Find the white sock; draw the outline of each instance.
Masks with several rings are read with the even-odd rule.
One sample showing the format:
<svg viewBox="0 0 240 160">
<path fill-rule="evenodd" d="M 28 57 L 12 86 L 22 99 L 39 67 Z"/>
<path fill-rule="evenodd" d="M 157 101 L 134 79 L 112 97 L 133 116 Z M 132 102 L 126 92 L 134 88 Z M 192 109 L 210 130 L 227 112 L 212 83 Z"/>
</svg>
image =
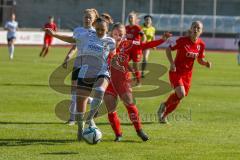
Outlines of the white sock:
<svg viewBox="0 0 240 160">
<path fill-rule="evenodd" d="M 78 112 L 76 115 L 76 119 L 78 123 L 78 130 L 83 130 L 85 125 L 84 118 L 84 113 L 82 113 Z"/>
<path fill-rule="evenodd" d="M 9 50 L 10 59 L 13 59 L 14 53 L 14 45 L 12 45 L 14 44 L 10 45 Z"/>
<path fill-rule="evenodd" d="M 77 105 L 75 104 L 77 104 L 76 100 L 77 100 L 76 92 L 73 92 L 72 95 L 72 102 L 70 106 L 70 119 L 71 121 L 75 121 L 75 116 L 77 112 Z"/>
<path fill-rule="evenodd" d="M 240 53 L 237 54 L 238 65 L 240 65 Z"/>
<path fill-rule="evenodd" d="M 93 98 L 92 97 L 88 97 L 88 104 L 91 104 L 93 100 Z"/>
</svg>

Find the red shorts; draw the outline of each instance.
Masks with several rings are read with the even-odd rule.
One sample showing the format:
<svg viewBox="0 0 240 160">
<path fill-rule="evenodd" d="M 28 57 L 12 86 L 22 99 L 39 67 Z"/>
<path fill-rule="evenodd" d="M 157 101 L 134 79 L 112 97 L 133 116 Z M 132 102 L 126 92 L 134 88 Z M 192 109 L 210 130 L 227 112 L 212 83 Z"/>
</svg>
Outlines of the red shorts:
<svg viewBox="0 0 240 160">
<path fill-rule="evenodd" d="M 44 45 L 50 46 L 52 43 L 53 38 L 51 37 L 44 37 Z"/>
<path fill-rule="evenodd" d="M 134 62 L 140 62 L 142 59 L 142 50 L 140 49 L 134 49 L 129 56 L 129 60 L 132 60 Z"/>
<path fill-rule="evenodd" d="M 107 94 L 109 94 L 115 97 L 120 96 L 126 93 L 131 93 L 132 91 L 132 90 L 131 86 L 130 81 L 122 81 L 118 83 L 118 81 L 111 81 L 108 86 L 105 92 Z"/>
<path fill-rule="evenodd" d="M 175 88 L 179 86 L 184 86 L 186 95 L 187 96 L 191 85 L 192 73 L 192 72 L 181 73 L 175 72 L 171 72 L 170 70 L 169 75 L 169 79 L 171 83 L 171 85 Z"/>
</svg>

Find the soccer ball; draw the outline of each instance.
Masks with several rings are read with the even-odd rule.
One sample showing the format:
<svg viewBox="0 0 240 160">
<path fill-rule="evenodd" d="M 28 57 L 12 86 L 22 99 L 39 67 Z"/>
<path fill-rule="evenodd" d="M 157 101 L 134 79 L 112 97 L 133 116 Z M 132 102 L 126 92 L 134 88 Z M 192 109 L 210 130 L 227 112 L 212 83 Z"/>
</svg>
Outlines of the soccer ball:
<svg viewBox="0 0 240 160">
<path fill-rule="evenodd" d="M 89 144 L 96 144 L 100 142 L 102 137 L 102 133 L 101 132 L 98 128 L 94 127 L 90 127 L 88 128 L 87 128 L 84 130 L 82 135 L 84 140 Z"/>
</svg>

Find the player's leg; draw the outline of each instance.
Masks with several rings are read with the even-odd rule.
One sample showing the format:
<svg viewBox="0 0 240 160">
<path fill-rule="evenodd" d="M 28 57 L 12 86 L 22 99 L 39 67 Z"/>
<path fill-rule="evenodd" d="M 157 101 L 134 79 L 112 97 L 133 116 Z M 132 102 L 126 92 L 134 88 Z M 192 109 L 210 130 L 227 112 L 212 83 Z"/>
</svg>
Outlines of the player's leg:
<svg viewBox="0 0 240 160">
<path fill-rule="evenodd" d="M 78 75 L 80 68 L 74 67 L 73 68 L 72 74 L 71 81 L 72 79 L 71 91 L 71 95 L 72 95 L 71 99 L 70 112 L 70 117 L 67 123 L 69 125 L 74 125 L 75 123 L 75 117 L 77 109 L 76 110 L 77 102 L 77 93 L 76 95 L 77 89 L 77 83 Z"/>
<path fill-rule="evenodd" d="M 185 80 L 183 75 L 181 75 L 176 72 L 169 72 L 169 79 L 175 91 L 174 94 L 173 92 L 163 104 L 162 102 L 158 110 L 159 123 L 167 123 L 167 115 L 171 113 L 172 111 L 176 109 L 177 105 L 181 102 L 180 101 L 186 94 L 184 86 L 184 80 Z"/>
<path fill-rule="evenodd" d="M 141 73 L 139 69 L 139 62 L 133 62 L 134 76 L 135 74 L 136 81 L 137 83 L 136 84 L 137 86 L 141 85 L 140 82 L 141 77 Z"/>
<path fill-rule="evenodd" d="M 69 126 L 70 124 L 70 126 L 75 124 L 75 116 L 77 112 L 77 96 L 76 91 L 77 93 L 77 86 L 76 88 L 77 84 L 77 80 L 72 80 L 71 95 L 72 93 L 71 104 L 69 109 L 70 113 L 70 117 L 67 123 Z"/>
<path fill-rule="evenodd" d="M 115 134 L 115 140 L 113 140 L 117 142 L 121 141 L 122 137 L 122 132 L 120 123 L 120 119 L 119 118 L 116 110 L 117 106 L 117 97 L 116 95 L 108 94 L 110 93 L 105 93 L 104 97 L 104 101 L 107 109 L 108 111 L 108 119 L 113 130 Z"/>
<path fill-rule="evenodd" d="M 141 73 L 139 69 L 139 63 L 142 59 L 142 50 L 138 50 L 140 49 L 136 50 L 135 50 L 131 53 L 130 58 L 133 62 L 133 69 L 134 73 L 133 73 L 136 79 L 136 85 L 139 86 L 141 85 L 141 80 L 140 82 L 141 78 Z"/>
<path fill-rule="evenodd" d="M 45 51 L 47 46 L 45 45 L 47 44 L 44 44 L 41 51 L 39 55 L 39 57 L 43 57 L 43 55 Z"/>
<path fill-rule="evenodd" d="M 49 49 L 52 43 L 52 38 L 48 38 L 46 41 L 46 46 L 43 56 L 44 58 L 48 53 Z"/>
<path fill-rule="evenodd" d="M 49 47 L 51 46 L 47 45 L 44 51 L 43 56 L 44 57 L 46 57 L 47 53 L 48 55 Z"/>
<path fill-rule="evenodd" d="M 144 141 L 147 141 L 149 139 L 147 135 L 143 132 L 141 121 L 137 106 L 135 104 L 133 99 L 132 92 L 129 90 L 130 88 L 126 88 L 126 92 L 124 93 L 120 93 L 120 97 L 128 111 L 128 114 L 130 119 L 132 123 L 133 124 L 138 136 Z M 128 86 L 130 87 L 130 85 Z"/>
<path fill-rule="evenodd" d="M 148 59 L 150 53 L 150 49 L 147 49 L 143 51 L 143 55 L 142 66 L 142 72 L 141 75 L 143 79 L 144 76 L 144 72 L 146 68 Z"/>
<path fill-rule="evenodd" d="M 162 103 L 159 108 L 158 113 L 159 118 L 159 122 L 164 124 L 167 123 L 167 117 L 170 113 L 174 111 L 180 102 L 181 100 L 185 95 L 185 91 L 184 86 L 179 86 L 175 88 L 175 92 L 170 95 L 166 101 L 167 102 Z"/>
<path fill-rule="evenodd" d="M 75 118 L 77 110 L 76 107 L 77 109 L 77 93 L 76 95 L 77 89 L 77 83 L 78 75 L 80 68 L 78 68 L 74 67 L 73 70 L 72 74 L 72 78 L 71 95 L 72 95 L 71 102 L 69 109 L 70 113 L 70 117 L 68 121 L 67 120 L 66 124 L 70 125 L 70 126 L 75 124 Z M 92 98 L 90 97 L 88 97 L 88 104 L 91 104 L 92 100 Z M 90 125 L 93 126 L 95 126 L 95 124 L 93 120 L 91 122 L 90 120 Z"/>
<path fill-rule="evenodd" d="M 95 81 L 93 89 L 94 91 L 93 99 L 91 103 L 91 109 L 87 118 L 87 122 L 91 122 L 89 121 L 93 120 L 94 116 L 98 110 L 102 102 L 104 95 L 106 89 L 109 83 L 109 78 L 103 75 L 98 77 L 96 83 Z"/>
<path fill-rule="evenodd" d="M 89 95 L 90 97 L 91 90 L 91 86 L 85 84 L 83 79 L 78 79 L 77 96 L 77 111 L 76 118 L 78 125 L 78 132 L 77 136 L 79 141 L 80 141 L 82 137 L 82 133 L 84 129 L 85 123 L 85 117 L 84 117 L 86 110 L 88 99 Z"/>
<path fill-rule="evenodd" d="M 12 39 L 8 39 L 8 48 L 9 54 L 9 58 L 12 60 L 14 56 L 14 46 L 15 38 L 10 38 Z"/>
<path fill-rule="evenodd" d="M 78 131 L 77 135 L 79 142 L 82 138 L 82 134 L 84 129 L 85 123 L 84 118 L 86 117 L 84 117 L 86 110 L 87 105 L 88 97 L 89 96 L 91 92 L 90 90 L 80 89 L 78 87 L 77 92 L 77 111 L 76 118 L 78 126 Z"/>
</svg>

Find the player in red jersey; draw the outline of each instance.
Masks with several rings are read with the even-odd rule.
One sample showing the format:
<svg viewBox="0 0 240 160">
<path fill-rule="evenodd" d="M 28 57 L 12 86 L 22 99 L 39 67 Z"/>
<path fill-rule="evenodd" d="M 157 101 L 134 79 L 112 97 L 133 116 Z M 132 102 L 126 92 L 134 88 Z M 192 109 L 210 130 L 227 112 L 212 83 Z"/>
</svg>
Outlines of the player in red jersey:
<svg viewBox="0 0 240 160">
<path fill-rule="evenodd" d="M 111 62 L 110 68 L 111 78 L 110 83 L 105 93 L 104 100 L 108 110 L 108 118 L 113 129 L 115 133 L 116 137 L 115 141 L 121 141 L 122 133 L 120 126 L 120 121 L 117 115 L 116 109 L 117 105 L 117 97 L 119 96 L 121 100 L 122 100 L 128 111 L 129 117 L 132 122 L 139 137 L 144 141 L 148 141 L 148 136 L 143 132 L 139 115 L 137 107 L 134 103 L 131 86 L 131 80 L 129 74 L 129 69 L 131 70 L 129 65 L 130 57 L 132 50 L 141 49 L 146 49 L 155 47 L 163 43 L 171 34 L 165 34 L 162 39 L 145 43 L 137 41 L 129 40 L 124 38 L 126 32 L 124 27 L 125 26 L 117 22 L 113 27 L 112 33 L 112 37 L 116 40 L 116 55 L 112 57 Z"/>
<path fill-rule="evenodd" d="M 44 42 L 43 47 L 41 51 L 39 56 L 41 57 L 45 57 L 47 54 L 49 50 L 49 46 L 50 47 L 52 43 L 53 37 L 46 33 L 45 32 L 44 38 Z M 57 26 L 54 21 L 54 17 L 53 16 L 49 16 L 49 22 L 44 25 L 43 29 L 45 30 L 46 28 L 53 29 L 51 30 L 57 31 Z"/>
<path fill-rule="evenodd" d="M 126 36 L 128 40 L 130 40 L 141 41 L 141 40 L 145 41 L 146 37 L 145 38 L 144 33 L 139 25 L 137 25 L 137 14 L 135 12 L 131 12 L 129 15 L 129 25 L 126 26 Z M 140 85 L 141 73 L 139 70 L 139 63 L 142 59 L 142 50 L 137 48 L 134 50 L 132 50 L 132 52 L 130 56 L 130 58 L 133 62 L 133 65 L 134 73 L 137 83 L 137 85 Z"/>
<path fill-rule="evenodd" d="M 170 46 L 166 50 L 166 54 L 170 64 L 169 78 L 172 85 L 175 91 L 175 92 L 171 94 L 165 102 L 161 104 L 158 111 L 159 121 L 161 123 L 167 123 L 167 116 L 176 109 L 177 106 L 184 97 L 187 96 L 191 85 L 192 71 L 195 59 L 197 59 L 198 63 L 211 69 L 211 62 L 204 60 L 205 55 L 204 53 L 205 47 L 205 43 L 199 38 L 203 29 L 203 25 L 201 21 L 196 21 L 192 23 L 187 36 L 181 37 L 176 40 L 176 42 L 170 42 Z M 177 53 L 174 61 L 173 62 L 172 51 L 177 49 Z"/>
</svg>

